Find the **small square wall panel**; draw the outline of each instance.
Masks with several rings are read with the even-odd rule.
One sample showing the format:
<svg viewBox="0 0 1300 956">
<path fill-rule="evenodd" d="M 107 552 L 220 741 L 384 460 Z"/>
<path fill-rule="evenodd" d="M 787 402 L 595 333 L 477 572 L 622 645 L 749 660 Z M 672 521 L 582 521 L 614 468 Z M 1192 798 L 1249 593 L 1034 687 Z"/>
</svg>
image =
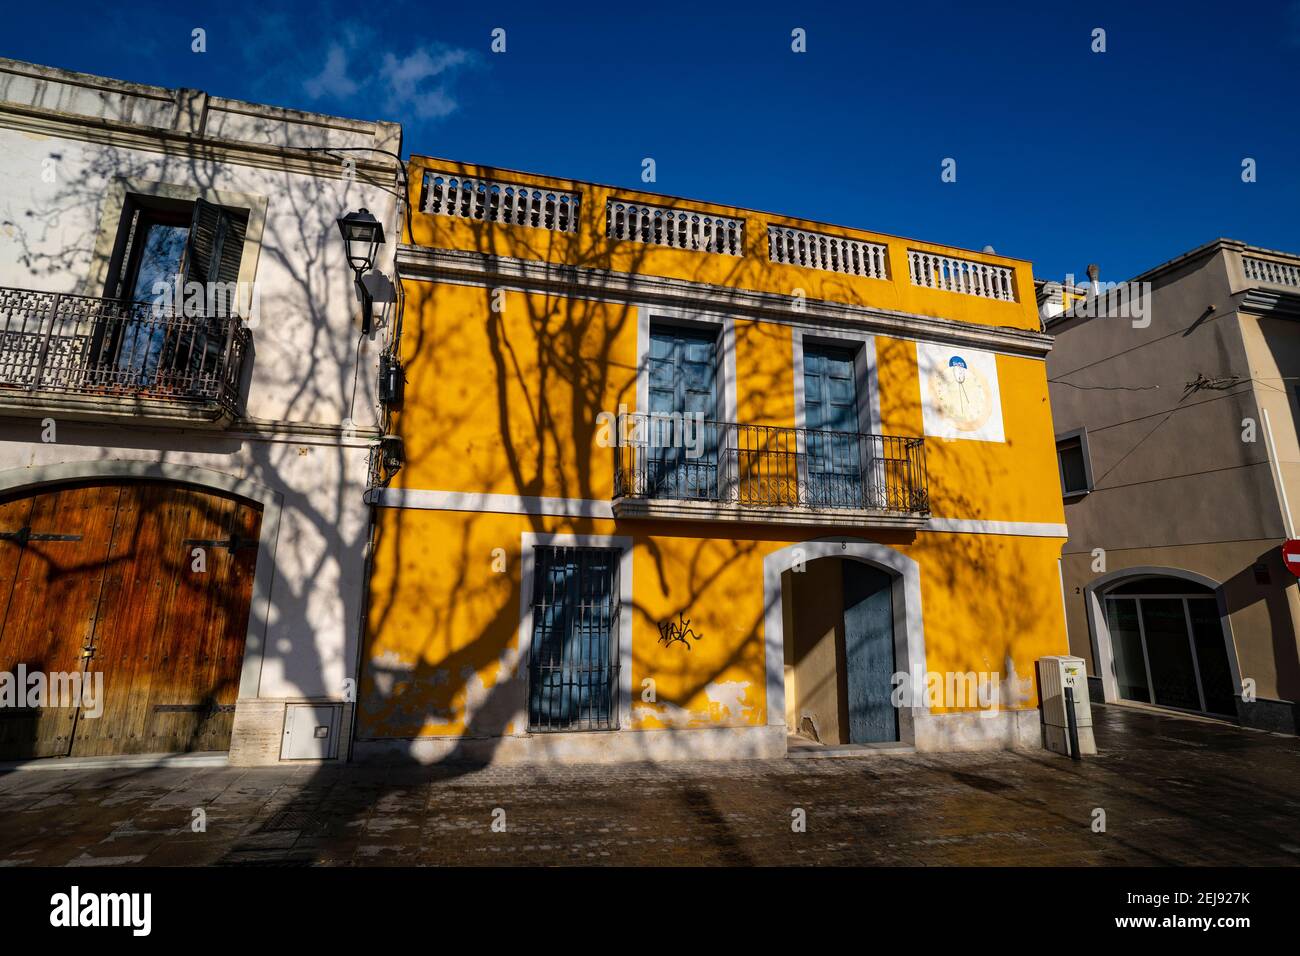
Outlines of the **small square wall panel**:
<svg viewBox="0 0 1300 956">
<path fill-rule="evenodd" d="M 340 704 L 291 703 L 286 706 L 286 711 L 281 753 L 281 760 L 327 760 L 337 758 L 342 709 Z"/>
</svg>

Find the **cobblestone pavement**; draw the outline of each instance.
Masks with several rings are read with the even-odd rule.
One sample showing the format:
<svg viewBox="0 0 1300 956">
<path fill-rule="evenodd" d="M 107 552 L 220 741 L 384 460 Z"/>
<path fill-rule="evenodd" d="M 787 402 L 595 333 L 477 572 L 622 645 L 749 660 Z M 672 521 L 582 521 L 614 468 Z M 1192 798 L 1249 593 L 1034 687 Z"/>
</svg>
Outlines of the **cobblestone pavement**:
<svg viewBox="0 0 1300 956">
<path fill-rule="evenodd" d="M 1099 757 L 1076 764 L 1047 752 L 907 755 L 714 763 L 526 768 L 417 767 L 69 769 L 0 773 L 0 865 L 174 865 L 286 863 L 361 864 L 594 864 L 923 865 L 1300 864 L 1300 739 L 1124 708 L 1097 707 Z M 1091 831 L 1094 807 L 1106 811 L 1106 832 Z M 792 812 L 806 810 L 807 832 L 794 832 Z M 206 813 L 206 832 L 192 832 L 195 808 Z M 504 833 L 492 829 L 496 809 L 504 810 Z"/>
</svg>

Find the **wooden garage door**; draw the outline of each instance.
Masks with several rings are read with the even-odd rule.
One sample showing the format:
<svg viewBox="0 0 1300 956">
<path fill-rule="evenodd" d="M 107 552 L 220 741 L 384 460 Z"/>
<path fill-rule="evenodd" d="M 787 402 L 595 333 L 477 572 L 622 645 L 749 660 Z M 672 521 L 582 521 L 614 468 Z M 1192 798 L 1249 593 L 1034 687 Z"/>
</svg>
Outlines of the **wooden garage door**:
<svg viewBox="0 0 1300 956">
<path fill-rule="evenodd" d="M 98 706 L 0 707 L 0 759 L 45 756 L 228 750 L 249 613 L 260 513 L 254 506 L 193 488 L 149 482 L 65 486 L 0 502 L 0 674 L 80 673 L 85 682 L 102 673 L 103 694 Z"/>
</svg>

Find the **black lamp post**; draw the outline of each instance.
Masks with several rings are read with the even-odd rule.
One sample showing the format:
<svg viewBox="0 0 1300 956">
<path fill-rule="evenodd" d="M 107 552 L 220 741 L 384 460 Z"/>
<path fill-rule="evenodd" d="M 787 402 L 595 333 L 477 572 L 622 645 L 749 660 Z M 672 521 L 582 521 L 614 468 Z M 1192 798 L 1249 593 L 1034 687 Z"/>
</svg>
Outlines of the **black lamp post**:
<svg viewBox="0 0 1300 956">
<path fill-rule="evenodd" d="M 345 245 L 347 261 L 354 272 L 355 283 L 362 300 L 363 310 L 362 335 L 370 334 L 373 300 L 361 277 L 373 267 L 378 249 L 385 241 L 381 223 L 364 207 L 356 212 L 350 212 L 337 220 Z"/>
</svg>

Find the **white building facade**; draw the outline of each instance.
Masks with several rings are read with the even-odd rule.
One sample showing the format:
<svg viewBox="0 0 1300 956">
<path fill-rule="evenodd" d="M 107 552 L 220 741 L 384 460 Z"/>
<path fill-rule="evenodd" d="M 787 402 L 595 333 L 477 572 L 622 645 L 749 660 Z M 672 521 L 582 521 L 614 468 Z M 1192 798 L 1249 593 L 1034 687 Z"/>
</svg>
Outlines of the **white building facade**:
<svg viewBox="0 0 1300 956">
<path fill-rule="evenodd" d="M 0 60 L 0 592 L 0 673 L 81 675 L 80 701 L 25 700 L 0 723 L 0 759 L 228 750 L 232 764 L 348 757 L 370 522 L 364 495 L 383 422 L 377 371 L 398 310 L 391 277 L 403 194 L 400 125 L 305 113 Z M 374 327 L 362 334 L 363 310 L 336 220 L 364 207 L 381 223 L 386 238 L 364 283 L 374 294 Z M 102 700 L 90 700 L 95 680 L 102 680 Z"/>
</svg>

